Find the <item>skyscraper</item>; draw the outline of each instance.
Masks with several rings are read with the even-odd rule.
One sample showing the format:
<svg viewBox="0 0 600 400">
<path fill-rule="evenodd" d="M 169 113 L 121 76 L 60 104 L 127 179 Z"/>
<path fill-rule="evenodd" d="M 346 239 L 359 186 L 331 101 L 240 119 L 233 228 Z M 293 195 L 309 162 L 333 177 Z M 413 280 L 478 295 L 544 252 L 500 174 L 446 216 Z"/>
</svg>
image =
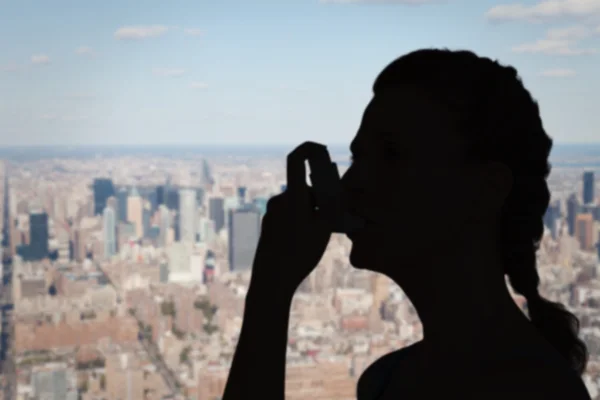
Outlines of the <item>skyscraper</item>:
<svg viewBox="0 0 600 400">
<path fill-rule="evenodd" d="M 225 223 L 224 204 L 224 199 L 221 197 L 213 197 L 209 199 L 209 217 L 214 223 L 215 232 L 217 233 L 223 228 Z"/>
<path fill-rule="evenodd" d="M 99 178 L 94 180 L 93 188 L 94 204 L 94 215 L 101 215 L 103 211 L 106 206 L 106 202 L 109 197 L 115 196 L 115 192 L 112 180 L 110 179 Z"/>
<path fill-rule="evenodd" d="M 29 244 L 20 246 L 17 251 L 20 256 L 26 261 L 38 261 L 48 257 L 49 253 L 48 238 L 49 238 L 48 227 L 48 215 L 44 212 L 31 213 L 29 222 L 30 228 L 30 239 Z"/>
<path fill-rule="evenodd" d="M 168 208 L 163 204 L 159 206 L 159 220 L 160 232 L 159 241 L 160 246 L 164 247 L 169 244 L 167 240 L 169 232 L 170 226 L 170 214 Z"/>
<path fill-rule="evenodd" d="M 244 205 L 246 201 L 246 197 L 247 189 L 245 186 L 239 186 L 237 189 L 238 196 L 240 205 Z"/>
<path fill-rule="evenodd" d="M 180 203 L 179 207 L 180 215 L 179 225 L 180 235 L 180 239 L 182 242 L 193 243 L 196 241 L 197 225 L 197 215 L 196 192 L 192 189 L 180 189 L 179 196 Z"/>
<path fill-rule="evenodd" d="M 175 188 L 170 188 L 166 193 L 166 204 L 169 209 L 175 210 L 179 211 L 179 203 L 180 203 L 178 190 Z"/>
<path fill-rule="evenodd" d="M 203 159 L 201 164 L 199 173 L 200 177 L 200 184 L 203 188 L 208 187 L 210 187 L 213 183 L 214 185 L 214 180 L 212 176 L 211 169 L 208 163 L 205 159 Z"/>
<path fill-rule="evenodd" d="M 165 191 L 165 187 L 161 185 L 156 187 L 156 192 L 157 206 L 158 206 L 166 204 Z"/>
<path fill-rule="evenodd" d="M 251 269 L 255 255 L 260 233 L 260 227 L 261 219 L 259 211 L 250 207 L 246 207 L 241 209 L 229 211 L 229 231 L 228 229 L 229 243 L 228 249 L 229 255 L 229 267 L 231 271 L 239 271 Z"/>
<path fill-rule="evenodd" d="M 143 206 L 142 215 L 143 227 L 142 231 L 143 233 L 143 237 L 147 237 L 151 227 L 151 221 L 152 215 L 151 204 L 150 202 L 146 202 Z"/>
<path fill-rule="evenodd" d="M 580 244 L 582 250 L 592 250 L 594 245 L 593 236 L 593 216 L 588 213 L 586 214 L 579 214 L 576 219 L 575 234 L 576 238 Z"/>
<path fill-rule="evenodd" d="M 572 194 L 567 200 L 567 222 L 569 235 L 572 236 L 575 234 L 575 227 L 577 215 L 579 211 L 579 205 L 576 194 Z"/>
<path fill-rule="evenodd" d="M 197 205 L 201 206 L 204 204 L 205 196 L 205 190 L 202 188 L 196 188 L 196 199 Z"/>
<path fill-rule="evenodd" d="M 128 222 L 127 210 L 128 212 L 128 192 L 126 188 L 121 188 L 117 193 L 116 198 L 117 196 L 117 204 L 118 220 L 121 222 Z"/>
<path fill-rule="evenodd" d="M 143 237 L 143 202 L 141 197 L 134 186 L 128 196 L 127 203 L 127 212 L 128 222 L 132 223 L 135 227 L 135 232 L 136 236 L 140 238 Z"/>
<path fill-rule="evenodd" d="M 104 250 L 104 254 L 105 258 L 109 258 L 116 254 L 116 215 L 115 210 L 111 207 L 105 207 L 103 214 L 103 232 Z"/>
<path fill-rule="evenodd" d="M 44 212 L 31 214 L 30 219 L 30 246 L 37 257 L 37 259 L 41 259 L 47 256 L 49 251 L 48 242 L 49 235 L 48 232 L 48 215 Z"/>
<path fill-rule="evenodd" d="M 584 204 L 590 204 L 594 203 L 595 199 L 595 179 L 593 171 L 587 171 L 583 173 L 583 191 L 582 196 Z"/>
</svg>

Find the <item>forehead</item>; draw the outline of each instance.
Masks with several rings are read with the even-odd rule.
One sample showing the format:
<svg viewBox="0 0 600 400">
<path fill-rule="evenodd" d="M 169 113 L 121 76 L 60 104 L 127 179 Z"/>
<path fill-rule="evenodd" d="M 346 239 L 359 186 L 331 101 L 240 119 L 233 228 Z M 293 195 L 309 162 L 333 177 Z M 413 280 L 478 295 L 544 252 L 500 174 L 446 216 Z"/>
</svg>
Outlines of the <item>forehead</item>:
<svg viewBox="0 0 600 400">
<path fill-rule="evenodd" d="M 424 90 L 414 86 L 407 85 L 378 93 L 373 97 L 365 110 L 359 131 L 352 143 L 351 150 L 355 153 L 366 146 L 383 143 L 387 146 L 394 146 L 406 152 L 412 150 L 421 153 L 425 158 L 447 156 L 454 158 L 462 156 L 464 145 L 464 141 L 457 128 L 457 119 L 449 109 L 443 103 Z"/>
</svg>

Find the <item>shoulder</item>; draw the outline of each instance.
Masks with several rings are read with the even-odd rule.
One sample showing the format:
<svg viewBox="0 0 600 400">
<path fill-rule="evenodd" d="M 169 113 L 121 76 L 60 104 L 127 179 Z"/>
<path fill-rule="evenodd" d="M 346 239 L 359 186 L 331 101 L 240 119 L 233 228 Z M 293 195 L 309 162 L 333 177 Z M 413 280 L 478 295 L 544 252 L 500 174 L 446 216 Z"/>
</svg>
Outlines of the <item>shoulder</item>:
<svg viewBox="0 0 600 400">
<path fill-rule="evenodd" d="M 421 341 L 414 344 L 387 354 L 381 357 L 371 364 L 363 373 L 360 377 L 357 384 L 357 400 L 373 400 L 377 399 L 387 386 L 392 373 L 408 360 L 412 359 L 415 354 L 419 352 Z"/>
<path fill-rule="evenodd" d="M 540 400 L 560 400 L 564 399 L 573 400 L 591 400 L 590 396 L 581 377 L 561 358 L 551 352 L 544 353 L 540 352 L 523 352 L 520 357 L 513 358 L 509 364 L 500 362 L 495 370 L 485 376 L 485 385 L 481 388 L 485 393 L 485 398 L 492 400 L 509 398 L 513 399 Z"/>
</svg>

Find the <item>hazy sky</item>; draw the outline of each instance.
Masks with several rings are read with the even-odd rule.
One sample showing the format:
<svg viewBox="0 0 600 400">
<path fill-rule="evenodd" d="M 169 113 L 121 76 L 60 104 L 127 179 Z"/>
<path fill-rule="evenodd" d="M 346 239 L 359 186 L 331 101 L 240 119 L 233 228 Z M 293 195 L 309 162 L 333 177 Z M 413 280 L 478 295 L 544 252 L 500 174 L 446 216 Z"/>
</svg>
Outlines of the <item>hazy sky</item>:
<svg viewBox="0 0 600 400">
<path fill-rule="evenodd" d="M 381 1 L 257 0 L 184 0 L 96 1 L 0 0 L 0 145 L 83 144 L 159 144 L 250 143 L 291 144 L 310 139 L 330 143 L 348 143 L 356 131 L 363 109 L 371 95 L 371 85 L 378 72 L 395 57 L 420 47 L 439 46 L 470 49 L 517 67 L 526 83 L 540 103 L 546 128 L 557 142 L 600 142 L 600 10 L 600 0 L 559 0 L 510 2 L 485 0 L 458 1 L 396 0 Z"/>
</svg>

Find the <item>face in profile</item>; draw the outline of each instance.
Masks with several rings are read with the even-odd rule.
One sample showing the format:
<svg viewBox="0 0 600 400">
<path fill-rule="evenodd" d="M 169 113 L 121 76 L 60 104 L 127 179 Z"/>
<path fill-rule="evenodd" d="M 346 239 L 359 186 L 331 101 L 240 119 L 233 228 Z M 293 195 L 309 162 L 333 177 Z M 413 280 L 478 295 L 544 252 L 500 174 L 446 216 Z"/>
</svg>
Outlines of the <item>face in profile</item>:
<svg viewBox="0 0 600 400">
<path fill-rule="evenodd" d="M 353 244 L 350 259 L 353 266 L 377 271 L 386 274 L 388 268 L 397 268 L 397 265 L 419 260 L 419 253 L 436 251 L 444 241 L 449 239 L 471 219 L 487 208 L 488 198 L 481 189 L 482 179 L 481 168 L 468 165 L 465 161 L 465 143 L 458 130 L 456 120 L 449 109 L 422 90 L 409 86 L 375 95 L 365 110 L 359 130 L 351 144 L 353 162 L 342 178 L 351 210 L 366 220 L 366 228 L 349 236 Z"/>
</svg>

